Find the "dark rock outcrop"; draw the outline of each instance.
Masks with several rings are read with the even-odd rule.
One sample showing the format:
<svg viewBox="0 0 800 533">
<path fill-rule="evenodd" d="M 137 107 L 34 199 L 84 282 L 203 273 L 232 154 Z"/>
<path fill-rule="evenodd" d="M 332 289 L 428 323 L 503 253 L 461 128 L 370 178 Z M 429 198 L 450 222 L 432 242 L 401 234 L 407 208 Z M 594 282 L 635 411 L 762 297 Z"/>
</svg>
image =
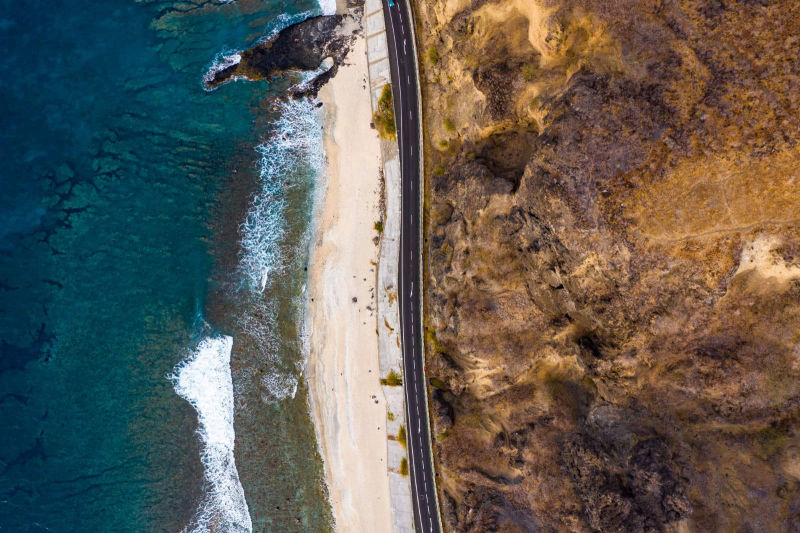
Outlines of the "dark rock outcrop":
<svg viewBox="0 0 800 533">
<path fill-rule="evenodd" d="M 290 71 L 310 72 L 320 68 L 326 60 L 332 60 L 330 67 L 308 82 L 295 87 L 292 94 L 296 97 L 315 94 L 335 74 L 349 52 L 354 36 L 354 31 L 360 30 L 360 21 L 361 6 L 355 6 L 350 14 L 342 15 L 317 16 L 287 27 L 268 40 L 240 53 L 241 61 L 215 72 L 205 80 L 206 87 L 211 89 L 238 77 L 243 77 L 250 80 L 269 80 Z"/>
</svg>

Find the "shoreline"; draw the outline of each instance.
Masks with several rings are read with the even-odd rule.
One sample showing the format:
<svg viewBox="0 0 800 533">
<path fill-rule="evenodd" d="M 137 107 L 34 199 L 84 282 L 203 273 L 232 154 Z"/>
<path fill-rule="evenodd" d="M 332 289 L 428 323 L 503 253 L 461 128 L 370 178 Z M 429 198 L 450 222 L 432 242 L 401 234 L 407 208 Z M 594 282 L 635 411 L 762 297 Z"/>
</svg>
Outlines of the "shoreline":
<svg viewBox="0 0 800 533">
<path fill-rule="evenodd" d="M 308 350 L 306 365 L 310 408 L 324 465 L 330 503 L 338 531 L 392 531 L 392 515 L 387 468 L 386 404 L 380 384 L 377 327 L 377 265 L 379 249 L 372 240 L 378 235 L 374 228 L 375 221 L 379 220 L 381 155 L 377 132 L 369 127 L 372 118 L 365 37 L 358 34 L 351 50 L 337 74 L 319 92 L 324 120 L 324 141 L 328 173 L 320 187 L 313 225 L 313 239 L 310 249 L 305 321 Z"/>
</svg>

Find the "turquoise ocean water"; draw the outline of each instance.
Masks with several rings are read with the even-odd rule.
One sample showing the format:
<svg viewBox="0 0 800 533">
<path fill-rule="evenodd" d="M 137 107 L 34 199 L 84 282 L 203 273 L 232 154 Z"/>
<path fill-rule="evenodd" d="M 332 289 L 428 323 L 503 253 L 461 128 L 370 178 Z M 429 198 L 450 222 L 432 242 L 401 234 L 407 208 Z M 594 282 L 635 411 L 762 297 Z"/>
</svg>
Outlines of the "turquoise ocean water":
<svg viewBox="0 0 800 533">
<path fill-rule="evenodd" d="M 208 93 L 200 82 L 207 71 L 274 30 L 322 10 L 316 1 L 108 0 L 0 1 L 0 111 L 0 496 L 0 531 L 326 531 L 332 521 L 302 375 L 301 304 L 314 185 L 323 161 L 319 118 L 311 101 L 272 102 L 297 79 L 268 83 L 234 82 Z"/>
</svg>

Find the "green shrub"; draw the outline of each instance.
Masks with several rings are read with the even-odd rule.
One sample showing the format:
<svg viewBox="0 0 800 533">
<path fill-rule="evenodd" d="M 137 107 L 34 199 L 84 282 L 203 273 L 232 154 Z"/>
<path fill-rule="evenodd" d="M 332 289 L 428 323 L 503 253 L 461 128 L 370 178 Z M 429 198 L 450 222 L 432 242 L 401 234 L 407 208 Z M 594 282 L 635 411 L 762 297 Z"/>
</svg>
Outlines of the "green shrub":
<svg viewBox="0 0 800 533">
<path fill-rule="evenodd" d="M 440 59 L 440 57 L 436 48 L 432 46 L 428 49 L 427 53 L 427 57 L 429 62 L 433 65 L 437 64 Z"/>
<path fill-rule="evenodd" d="M 777 428 L 767 427 L 755 433 L 756 449 L 756 455 L 765 461 L 779 452 L 783 447 L 787 438 L 786 432 Z"/>
<path fill-rule="evenodd" d="M 430 382 L 431 386 L 440 390 L 447 390 L 447 386 L 446 385 L 441 379 L 435 377 L 431 377 L 433 378 L 430 378 Z"/>
<path fill-rule="evenodd" d="M 445 118 L 443 122 L 444 126 L 447 131 L 454 132 L 456 129 L 454 122 L 449 118 Z"/>
<path fill-rule="evenodd" d="M 445 170 L 443 166 L 441 165 L 437 165 L 434 169 L 433 171 L 434 175 L 438 176 L 442 176 L 445 174 Z"/>
<path fill-rule="evenodd" d="M 393 386 L 398 386 L 402 385 L 402 377 L 393 369 L 389 371 L 386 377 L 381 379 L 380 382 L 382 385 Z"/>
<path fill-rule="evenodd" d="M 390 411 L 388 411 L 387 415 L 387 419 L 390 421 L 394 421 L 395 418 L 393 413 Z"/>
<path fill-rule="evenodd" d="M 399 429 L 397 437 L 397 441 L 405 448 L 407 446 L 406 437 L 406 433 L 405 426 L 401 425 Z"/>
<path fill-rule="evenodd" d="M 439 341 L 435 331 L 433 327 L 426 327 L 425 330 L 425 341 L 428 346 L 432 352 L 437 353 L 442 351 L 442 347 Z"/>
<path fill-rule="evenodd" d="M 528 63 L 522 66 L 521 71 L 523 78 L 528 82 L 532 81 L 536 76 L 539 72 L 539 69 L 537 65 L 530 63 Z"/>
<path fill-rule="evenodd" d="M 396 139 L 395 120 L 391 88 L 389 84 L 385 84 L 378 102 L 378 107 L 373 116 L 373 121 L 377 130 L 382 138 Z"/>
<path fill-rule="evenodd" d="M 376 221 L 374 224 L 374 228 L 378 233 L 382 233 L 384 228 L 383 227 L 383 222 L 381 221 Z"/>
<path fill-rule="evenodd" d="M 408 463 L 407 458 L 404 457 L 401 459 L 400 470 L 401 475 L 406 476 L 408 475 Z"/>
</svg>

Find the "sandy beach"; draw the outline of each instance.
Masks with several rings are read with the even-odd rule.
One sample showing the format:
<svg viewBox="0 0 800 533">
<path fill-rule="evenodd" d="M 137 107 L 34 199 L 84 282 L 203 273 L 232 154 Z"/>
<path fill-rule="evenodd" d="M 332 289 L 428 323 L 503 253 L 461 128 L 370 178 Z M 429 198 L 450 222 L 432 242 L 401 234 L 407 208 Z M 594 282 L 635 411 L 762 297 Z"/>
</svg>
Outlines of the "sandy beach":
<svg viewBox="0 0 800 533">
<path fill-rule="evenodd" d="M 307 323 L 310 351 L 307 363 L 307 377 L 311 394 L 311 408 L 324 461 L 331 502 L 338 532 L 391 531 L 391 513 L 387 470 L 386 411 L 379 375 L 375 292 L 378 248 L 373 241 L 377 234 L 373 225 L 379 218 L 379 187 L 380 151 L 377 133 L 370 128 L 371 112 L 364 38 L 359 36 L 345 64 L 319 94 L 325 115 L 325 146 L 328 162 L 327 186 L 318 209 L 309 272 Z"/>
</svg>

